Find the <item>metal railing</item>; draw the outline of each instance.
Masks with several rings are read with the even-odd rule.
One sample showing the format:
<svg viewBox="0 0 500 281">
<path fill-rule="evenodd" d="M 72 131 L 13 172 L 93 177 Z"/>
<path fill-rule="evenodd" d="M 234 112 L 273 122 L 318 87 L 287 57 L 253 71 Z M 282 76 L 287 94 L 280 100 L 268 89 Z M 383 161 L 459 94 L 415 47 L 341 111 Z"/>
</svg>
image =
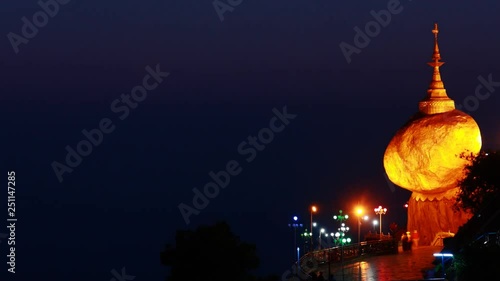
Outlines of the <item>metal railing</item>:
<svg viewBox="0 0 500 281">
<path fill-rule="evenodd" d="M 308 253 L 301 257 L 299 261 L 300 265 L 300 271 L 305 275 L 317 270 L 321 266 L 327 264 L 331 264 L 347 262 L 361 256 L 370 255 L 382 255 L 398 253 L 398 242 L 393 239 L 370 241 L 334 247 L 316 251 Z"/>
</svg>

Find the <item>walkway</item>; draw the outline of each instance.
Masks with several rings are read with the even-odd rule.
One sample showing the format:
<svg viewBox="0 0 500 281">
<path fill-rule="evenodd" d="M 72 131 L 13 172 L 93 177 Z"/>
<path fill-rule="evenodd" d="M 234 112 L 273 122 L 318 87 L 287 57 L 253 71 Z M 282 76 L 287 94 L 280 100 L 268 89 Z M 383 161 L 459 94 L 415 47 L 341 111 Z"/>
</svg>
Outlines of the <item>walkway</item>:
<svg viewBox="0 0 500 281">
<path fill-rule="evenodd" d="M 435 259 L 432 253 L 437 253 L 441 251 L 442 247 L 425 246 L 425 247 L 414 248 L 411 252 L 401 252 L 398 254 L 379 256 L 365 257 L 361 257 L 355 261 L 351 261 L 343 266 L 344 278 L 342 278 L 342 266 L 337 264 L 331 266 L 331 271 L 337 281 L 360 280 L 366 281 L 371 280 L 377 281 L 394 280 L 423 280 L 423 270 L 435 268 L 432 263 Z M 328 266 L 326 265 L 319 269 L 324 272 L 325 278 L 328 274 Z"/>
</svg>

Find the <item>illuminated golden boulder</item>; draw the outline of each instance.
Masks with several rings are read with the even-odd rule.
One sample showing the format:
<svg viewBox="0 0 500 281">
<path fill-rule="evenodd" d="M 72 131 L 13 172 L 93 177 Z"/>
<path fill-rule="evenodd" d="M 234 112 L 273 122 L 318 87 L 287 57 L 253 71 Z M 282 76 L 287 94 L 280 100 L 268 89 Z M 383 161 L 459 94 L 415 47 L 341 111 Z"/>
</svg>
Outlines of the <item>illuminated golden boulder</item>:
<svg viewBox="0 0 500 281">
<path fill-rule="evenodd" d="M 453 110 L 430 115 L 419 112 L 405 125 L 398 131 L 389 144 L 384 155 L 384 166 L 389 179 L 397 185 L 411 191 L 423 194 L 430 194 L 443 193 L 456 187 L 457 182 L 463 175 L 463 169 L 467 162 L 458 156 L 462 153 L 467 152 L 478 153 L 481 147 L 481 137 L 479 127 L 472 117 L 458 110 Z"/>
<path fill-rule="evenodd" d="M 449 98 L 444 87 L 439 70 L 442 65 L 437 39 L 438 29 L 436 23 L 433 31 L 435 40 L 433 58 L 432 62 L 428 63 L 434 70 L 432 80 L 426 96 L 419 104 L 419 112 L 412 117 L 394 136 L 386 149 L 383 160 L 385 170 L 390 180 L 395 184 L 413 192 L 408 203 L 408 231 L 417 230 L 420 234 L 420 245 L 428 245 L 432 243 L 437 233 L 446 232 L 456 232 L 469 218 L 470 214 L 459 211 L 455 211 L 452 207 L 455 201 L 458 181 L 463 178 L 466 161 L 459 156 L 464 153 L 477 154 L 481 148 L 481 134 L 478 126 L 472 117 L 456 109 L 453 100 Z"/>
</svg>

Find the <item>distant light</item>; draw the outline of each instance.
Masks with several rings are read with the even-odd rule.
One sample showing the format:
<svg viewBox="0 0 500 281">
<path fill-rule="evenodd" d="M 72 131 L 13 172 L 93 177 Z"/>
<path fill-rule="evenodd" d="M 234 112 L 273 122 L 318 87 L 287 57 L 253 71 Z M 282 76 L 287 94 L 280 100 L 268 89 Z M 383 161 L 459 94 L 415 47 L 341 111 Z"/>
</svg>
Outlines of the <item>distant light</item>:
<svg viewBox="0 0 500 281">
<path fill-rule="evenodd" d="M 322 233 L 326 232 L 325 231 L 325 229 L 323 228 L 319 231 Z"/>
<path fill-rule="evenodd" d="M 317 225 L 317 223 L 315 221 L 313 224 L 313 227 L 316 227 Z"/>
<path fill-rule="evenodd" d="M 403 206 L 406 208 L 408 208 L 409 205 L 407 203 Z"/>
<path fill-rule="evenodd" d="M 373 220 L 373 224 L 376 225 L 378 225 L 378 221 L 377 220 Z"/>
<path fill-rule="evenodd" d="M 447 253 L 434 253 L 433 256 L 438 257 L 453 257 L 453 254 Z"/>
<path fill-rule="evenodd" d="M 337 217 L 335 214 L 333 217 L 336 221 Z"/>
<path fill-rule="evenodd" d="M 299 217 L 295 216 L 293 217 L 294 221 L 297 221 L 299 219 L 297 218 Z"/>
<path fill-rule="evenodd" d="M 297 249 L 298 253 L 300 250 L 300 248 L 298 246 Z"/>
<path fill-rule="evenodd" d="M 349 219 L 347 218 L 349 217 L 346 213 L 345 218 L 345 219 Z"/>
<path fill-rule="evenodd" d="M 351 239 L 349 238 L 347 238 L 347 242 L 350 243 L 351 241 Z"/>
</svg>

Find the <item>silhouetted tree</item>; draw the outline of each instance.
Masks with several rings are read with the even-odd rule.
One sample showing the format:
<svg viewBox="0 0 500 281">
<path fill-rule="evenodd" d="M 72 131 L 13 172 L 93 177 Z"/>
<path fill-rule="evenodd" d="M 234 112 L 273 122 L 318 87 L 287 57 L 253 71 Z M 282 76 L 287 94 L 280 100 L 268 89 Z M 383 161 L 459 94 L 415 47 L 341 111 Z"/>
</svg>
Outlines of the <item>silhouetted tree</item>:
<svg viewBox="0 0 500 281">
<path fill-rule="evenodd" d="M 500 192 L 500 153 L 492 151 L 487 152 L 483 151 L 476 156 L 472 155 L 462 155 L 463 158 L 469 160 L 470 164 L 465 167 L 466 175 L 459 183 L 460 190 L 455 207 L 463 210 L 470 211 L 474 214 L 476 214 L 488 205 Z"/>
<path fill-rule="evenodd" d="M 160 256 L 162 264 L 171 268 L 170 276 L 165 280 L 172 281 L 251 281 L 258 279 L 249 272 L 259 266 L 259 259 L 256 253 L 256 246 L 251 244 L 240 241 L 239 237 L 232 233 L 228 224 L 224 222 L 219 222 L 212 226 L 201 226 L 194 231 L 188 230 L 181 230 L 177 231 L 175 241 L 175 248 L 171 245 L 166 245 L 165 249 Z"/>
<path fill-rule="evenodd" d="M 496 232 L 500 230 L 500 213 L 498 207 L 500 203 L 500 153 L 492 151 L 485 151 L 476 156 L 467 155 L 463 157 L 471 162 L 466 168 L 466 176 L 459 184 L 460 190 L 455 207 L 464 210 L 472 212 L 474 215 L 468 222 L 461 227 L 448 246 L 449 250 L 455 252 L 455 258 L 453 264 L 450 269 L 455 270 L 458 277 L 457 280 L 486 280 L 493 276 L 500 276 L 500 269 L 492 260 L 497 260 L 500 255 L 500 247 L 499 243 L 485 243 L 475 240 L 482 235 L 493 231 Z"/>
</svg>

